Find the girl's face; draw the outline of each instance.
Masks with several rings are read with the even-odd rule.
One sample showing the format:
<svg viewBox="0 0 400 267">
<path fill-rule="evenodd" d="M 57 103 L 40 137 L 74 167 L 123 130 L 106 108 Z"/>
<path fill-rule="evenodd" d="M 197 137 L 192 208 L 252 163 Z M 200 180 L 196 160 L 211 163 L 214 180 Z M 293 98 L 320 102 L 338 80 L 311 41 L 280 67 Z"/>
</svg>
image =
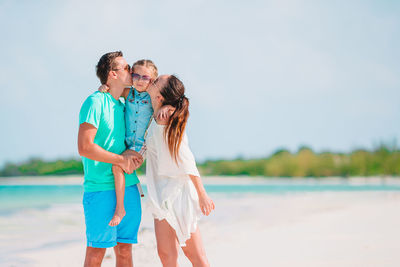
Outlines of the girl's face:
<svg viewBox="0 0 400 267">
<path fill-rule="evenodd" d="M 152 69 L 144 66 L 135 66 L 132 70 L 133 85 L 136 90 L 140 92 L 142 92 L 146 91 L 148 86 L 153 79 L 154 81 L 153 73 Z"/>
</svg>

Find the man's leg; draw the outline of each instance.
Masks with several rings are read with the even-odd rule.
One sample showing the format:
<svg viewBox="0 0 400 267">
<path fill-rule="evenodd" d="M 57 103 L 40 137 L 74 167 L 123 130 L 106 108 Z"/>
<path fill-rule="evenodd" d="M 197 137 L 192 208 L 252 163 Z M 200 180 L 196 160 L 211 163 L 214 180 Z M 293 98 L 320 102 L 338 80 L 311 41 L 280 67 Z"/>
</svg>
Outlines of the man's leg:
<svg viewBox="0 0 400 267">
<path fill-rule="evenodd" d="M 100 267 L 106 251 L 106 248 L 99 248 L 87 247 L 86 252 L 84 267 Z"/>
<path fill-rule="evenodd" d="M 116 203 L 114 190 L 109 190 L 107 191 L 85 192 L 83 198 L 83 203 L 85 218 L 86 230 L 87 246 L 84 266 L 101 266 L 102 261 L 106 250 L 106 248 L 116 246 L 117 231 L 115 227 L 108 226 L 108 223 L 113 214 L 115 205 Z"/>
<path fill-rule="evenodd" d="M 124 202 L 126 211 L 126 215 L 119 225 L 116 226 L 117 230 L 117 245 L 115 248 L 115 252 L 117 259 L 117 266 L 133 266 L 132 259 L 132 244 L 137 244 L 137 235 L 141 219 L 141 201 L 139 193 L 136 185 L 125 188 L 125 197 Z"/>
<path fill-rule="evenodd" d="M 116 257 L 116 267 L 133 267 L 132 252 L 132 244 L 122 243 L 118 243 L 114 248 L 115 253 Z"/>
</svg>

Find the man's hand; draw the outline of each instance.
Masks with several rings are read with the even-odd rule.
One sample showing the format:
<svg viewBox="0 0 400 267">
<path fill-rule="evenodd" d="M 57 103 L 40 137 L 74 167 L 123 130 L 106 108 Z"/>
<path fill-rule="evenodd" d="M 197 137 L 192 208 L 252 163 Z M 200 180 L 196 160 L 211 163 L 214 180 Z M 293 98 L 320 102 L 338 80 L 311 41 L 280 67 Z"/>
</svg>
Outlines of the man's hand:
<svg viewBox="0 0 400 267">
<path fill-rule="evenodd" d="M 141 166 L 143 162 L 143 158 L 140 154 L 135 151 L 131 150 L 126 150 L 122 155 L 123 159 L 121 163 L 119 165 L 124 171 L 125 173 L 130 174 L 135 170 Z"/>
<path fill-rule="evenodd" d="M 127 155 L 122 155 L 122 162 L 118 164 L 122 169 L 125 173 L 130 174 L 132 174 L 134 169 L 133 170 L 134 165 L 131 156 Z"/>
<path fill-rule="evenodd" d="M 133 170 L 135 170 L 139 168 L 143 163 L 143 156 L 137 152 L 135 151 L 131 151 L 134 152 L 131 156 L 132 157 L 133 165 Z"/>
</svg>

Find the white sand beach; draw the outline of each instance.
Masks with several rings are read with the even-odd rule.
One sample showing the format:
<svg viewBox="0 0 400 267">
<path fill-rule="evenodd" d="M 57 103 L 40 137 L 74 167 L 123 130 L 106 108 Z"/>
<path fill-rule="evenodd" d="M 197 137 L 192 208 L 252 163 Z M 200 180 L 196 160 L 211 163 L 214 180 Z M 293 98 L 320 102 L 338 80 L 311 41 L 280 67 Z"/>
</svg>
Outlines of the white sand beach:
<svg viewBox="0 0 400 267">
<path fill-rule="evenodd" d="M 384 266 L 400 266 L 400 259 L 398 255 L 400 232 L 400 191 L 366 191 L 364 192 L 305 192 L 278 194 L 211 194 L 216 204 L 216 210 L 211 216 L 203 218 L 200 225 L 208 257 L 212 266 L 343 266 L 353 267 Z M 22 212 L 0 217 L 0 228 L 1 266 L 82 266 L 85 250 L 85 228 L 82 208 L 80 204 L 58 204 L 41 210 L 29 209 Z M 161 266 L 157 255 L 151 215 L 147 211 L 144 203 L 143 221 L 139 235 L 139 242 L 133 249 L 135 266 Z M 114 266 L 114 257 L 112 249 L 108 249 L 102 266 Z M 191 266 L 182 253 L 179 266 Z M 205 179 L 206 183 L 221 183 L 221 179 Z M 243 183 L 244 180 L 230 179 L 228 183 Z M 261 181 L 249 179 L 245 183 L 258 183 Z"/>
</svg>

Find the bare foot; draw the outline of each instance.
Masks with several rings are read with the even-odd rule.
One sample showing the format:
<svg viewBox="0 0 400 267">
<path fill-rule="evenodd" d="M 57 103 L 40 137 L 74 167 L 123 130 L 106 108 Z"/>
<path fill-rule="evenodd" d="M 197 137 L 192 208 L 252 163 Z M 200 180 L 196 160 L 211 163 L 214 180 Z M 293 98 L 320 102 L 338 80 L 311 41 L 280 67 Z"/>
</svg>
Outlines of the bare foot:
<svg viewBox="0 0 400 267">
<path fill-rule="evenodd" d="M 124 208 L 123 207 L 121 208 L 116 208 L 114 215 L 109 224 L 111 226 L 117 226 L 121 221 L 125 215 L 126 213 Z"/>
</svg>

